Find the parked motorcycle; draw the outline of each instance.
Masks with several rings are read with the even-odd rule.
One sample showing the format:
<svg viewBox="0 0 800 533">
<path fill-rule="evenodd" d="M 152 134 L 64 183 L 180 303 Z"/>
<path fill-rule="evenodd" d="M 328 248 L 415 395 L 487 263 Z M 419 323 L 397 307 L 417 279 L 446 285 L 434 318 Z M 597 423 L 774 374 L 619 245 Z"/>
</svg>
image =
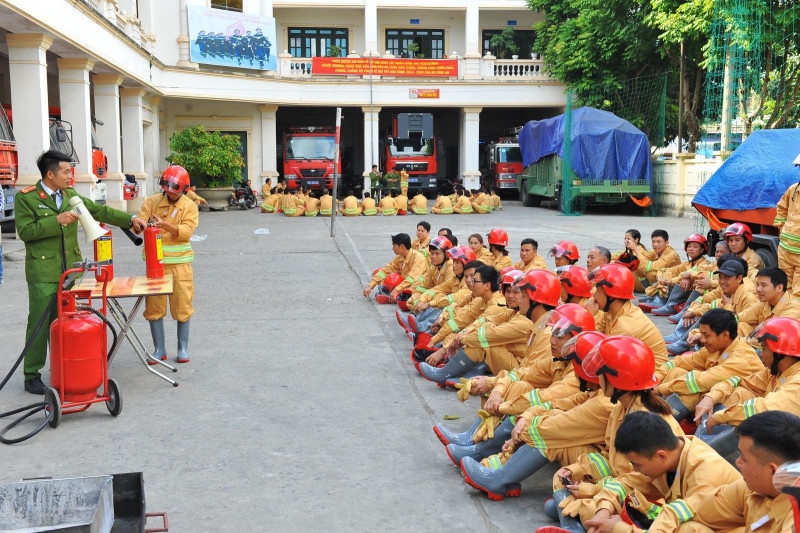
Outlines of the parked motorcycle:
<svg viewBox="0 0 800 533">
<path fill-rule="evenodd" d="M 228 202 L 231 207 L 238 206 L 243 210 L 248 209 L 252 209 L 258 205 L 258 200 L 256 194 L 250 186 L 245 182 L 239 182 L 228 200 Z"/>
</svg>

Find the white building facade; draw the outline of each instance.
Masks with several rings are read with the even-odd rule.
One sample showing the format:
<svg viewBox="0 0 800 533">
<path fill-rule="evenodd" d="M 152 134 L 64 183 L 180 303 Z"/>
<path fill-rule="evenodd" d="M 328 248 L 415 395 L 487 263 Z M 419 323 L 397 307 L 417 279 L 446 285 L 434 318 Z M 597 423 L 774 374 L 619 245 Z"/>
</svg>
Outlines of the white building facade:
<svg viewBox="0 0 800 533">
<path fill-rule="evenodd" d="M 343 171 L 359 179 L 378 159 L 379 138 L 387 133 L 393 112 L 432 112 L 446 149 L 448 178 L 473 181 L 480 175 L 480 145 L 505 130 L 564 112 L 564 86 L 547 76 L 541 63 L 529 49 L 520 49 L 518 59 L 495 57 L 489 37 L 512 25 L 524 47 L 533 39 L 532 25 L 542 16 L 527 9 L 524 0 L 441 0 L 433 4 L 417 0 L 185 0 L 1 0 L 0 5 L 0 103 L 13 110 L 13 124 L 19 152 L 19 188 L 39 180 L 35 159 L 49 147 L 48 116 L 55 106 L 72 125 L 74 145 L 80 162 L 76 168 L 76 187 L 82 194 L 93 194 L 97 179 L 92 170 L 92 116 L 104 123 L 96 127 L 96 139 L 108 158 L 108 204 L 129 209 L 122 197 L 122 174 L 133 174 L 145 187 L 142 196 L 152 193 L 154 180 L 167 165 L 168 139 L 173 132 L 200 124 L 209 129 L 238 134 L 243 140 L 246 178 L 258 189 L 268 176 L 276 183 L 282 134 L 294 126 L 333 126 L 336 106 L 343 108 L 342 145 L 347 159 Z M 270 51 L 277 58 L 275 70 L 215 66 L 192 61 L 188 11 L 194 6 L 275 19 L 275 38 Z M 310 68 L 313 55 L 327 55 L 331 43 L 339 45 L 347 57 L 392 58 L 406 56 L 411 41 L 421 45 L 416 57 L 456 60 L 458 71 L 447 77 L 415 77 L 314 74 Z M 415 98 L 420 92 L 433 97 Z"/>
</svg>

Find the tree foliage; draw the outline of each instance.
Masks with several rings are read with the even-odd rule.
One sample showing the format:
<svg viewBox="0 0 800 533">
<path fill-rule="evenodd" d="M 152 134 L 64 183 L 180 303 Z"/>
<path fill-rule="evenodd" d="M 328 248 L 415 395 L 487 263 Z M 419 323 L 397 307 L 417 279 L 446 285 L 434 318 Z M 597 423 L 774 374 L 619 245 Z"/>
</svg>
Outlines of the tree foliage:
<svg viewBox="0 0 800 533">
<path fill-rule="evenodd" d="M 208 133 L 202 125 L 176 132 L 170 137 L 169 143 L 170 153 L 166 159 L 170 164 L 181 165 L 186 169 L 190 176 L 192 183 L 200 187 L 231 187 L 236 181 L 241 180 L 241 168 L 245 165 L 241 153 L 241 143 L 238 136 L 226 134 L 221 134 L 216 131 Z"/>
</svg>

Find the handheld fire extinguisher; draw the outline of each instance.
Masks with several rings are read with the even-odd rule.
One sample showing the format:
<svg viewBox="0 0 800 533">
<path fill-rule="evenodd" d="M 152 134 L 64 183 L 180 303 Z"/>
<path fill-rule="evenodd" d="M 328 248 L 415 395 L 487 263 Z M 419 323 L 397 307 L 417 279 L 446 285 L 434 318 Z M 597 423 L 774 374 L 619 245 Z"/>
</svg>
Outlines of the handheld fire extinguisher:
<svg viewBox="0 0 800 533">
<path fill-rule="evenodd" d="M 164 274 L 162 239 L 162 230 L 153 225 L 153 219 L 151 219 L 149 224 L 144 233 L 144 251 L 146 266 L 146 276 L 149 278 L 163 278 Z"/>
<path fill-rule="evenodd" d="M 113 259 L 113 245 L 112 232 L 106 225 L 101 223 L 100 227 L 106 231 L 106 233 L 97 238 L 94 242 L 94 261 L 108 263 L 95 271 L 95 276 L 98 281 L 109 281 L 114 278 Z"/>
</svg>

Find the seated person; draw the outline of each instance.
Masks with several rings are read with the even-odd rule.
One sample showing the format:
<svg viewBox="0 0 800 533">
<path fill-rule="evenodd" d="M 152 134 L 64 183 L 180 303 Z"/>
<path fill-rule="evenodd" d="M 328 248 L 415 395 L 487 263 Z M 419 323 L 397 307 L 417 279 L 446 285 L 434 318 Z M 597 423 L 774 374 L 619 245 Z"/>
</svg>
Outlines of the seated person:
<svg viewBox="0 0 800 533">
<path fill-rule="evenodd" d="M 415 195 L 409 202 L 408 206 L 412 213 L 419 215 L 423 215 L 428 213 L 427 204 L 427 198 L 420 192 Z"/>
<path fill-rule="evenodd" d="M 377 211 L 384 216 L 395 216 L 397 213 L 397 208 L 394 199 L 396 195 L 396 191 L 392 191 L 391 195 L 386 195 L 382 197 L 377 207 Z"/>
<path fill-rule="evenodd" d="M 691 272 L 697 273 L 701 271 L 707 271 L 710 262 L 706 257 L 708 250 L 707 238 L 695 232 L 684 240 L 684 249 L 687 255 L 687 261 L 673 267 L 660 269 L 655 282 L 644 291 L 649 296 L 658 294 L 647 305 L 655 316 L 670 316 L 676 312 L 676 306 L 685 302 L 693 290 L 691 278 Z M 647 312 L 644 305 L 639 305 Z"/>
<path fill-rule="evenodd" d="M 375 201 L 371 196 L 370 192 L 364 192 L 364 197 L 361 203 L 361 211 L 364 216 L 374 216 L 378 214 L 377 207 Z"/>
<path fill-rule="evenodd" d="M 453 213 L 453 205 L 451 200 L 449 196 L 439 195 L 434 205 L 431 209 L 431 213 L 436 214 L 440 214 L 445 215 Z"/>
<path fill-rule="evenodd" d="M 348 190 L 347 196 L 342 200 L 342 205 L 339 209 L 340 213 L 345 216 L 359 216 L 361 213 L 361 208 L 359 205 L 358 199 L 355 196 L 352 190 Z"/>
</svg>

